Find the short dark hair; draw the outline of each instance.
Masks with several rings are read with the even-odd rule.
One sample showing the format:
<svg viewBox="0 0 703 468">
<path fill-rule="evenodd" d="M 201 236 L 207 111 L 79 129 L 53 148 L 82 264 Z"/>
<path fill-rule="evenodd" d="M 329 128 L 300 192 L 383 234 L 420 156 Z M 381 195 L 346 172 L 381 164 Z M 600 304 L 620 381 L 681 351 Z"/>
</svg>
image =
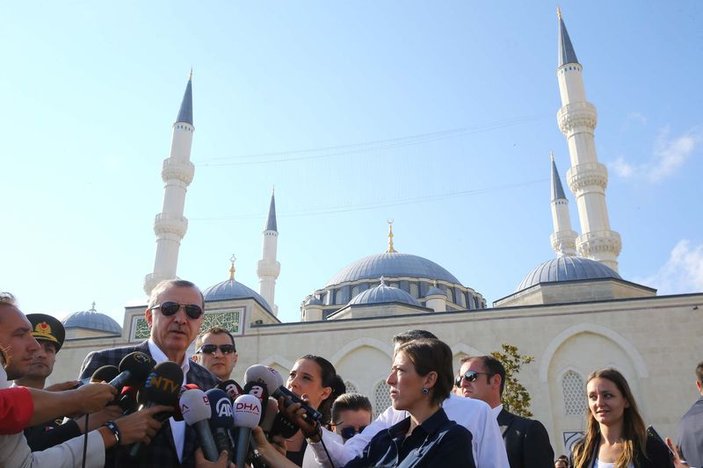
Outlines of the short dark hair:
<svg viewBox="0 0 703 468">
<path fill-rule="evenodd" d="M 236 347 L 234 338 L 231 332 L 225 328 L 219 327 L 212 327 L 198 335 L 195 342 L 195 349 L 198 350 L 202 345 L 203 340 L 204 342 L 204 337 L 208 334 L 225 334 L 230 337 L 232 344 L 235 348 L 234 350 L 236 353 Z"/>
<path fill-rule="evenodd" d="M 357 393 L 345 393 L 336 398 L 333 404 L 331 411 L 333 424 L 337 424 L 339 420 L 339 416 L 342 411 L 349 410 L 356 411 L 361 410 L 365 410 L 372 414 L 374 414 L 370 400 L 364 395 Z"/>
<path fill-rule="evenodd" d="M 703 361 L 702 361 L 697 365 L 696 370 L 696 376 L 699 382 L 703 383 Z"/>
<path fill-rule="evenodd" d="M 452 364 L 452 353 L 451 349 L 447 344 L 436 338 L 424 338 L 413 340 L 405 343 L 400 346 L 395 354 L 403 352 L 413 364 L 417 373 L 421 376 L 425 376 L 434 371 L 438 375 L 434 387 L 430 390 L 431 400 L 434 404 L 439 404 L 448 398 L 453 387 L 454 383 Z"/>
<path fill-rule="evenodd" d="M 432 333 L 426 330 L 418 329 L 413 329 L 393 336 L 393 344 L 403 344 L 413 340 L 420 339 L 437 339 L 437 337 Z"/>
<path fill-rule="evenodd" d="M 502 363 L 494 357 L 490 355 L 482 355 L 480 356 L 467 356 L 459 360 L 461 364 L 474 360 L 480 361 L 485 368 L 490 377 L 497 375 L 501 376 L 500 391 L 501 398 L 504 390 L 506 372 Z"/>
</svg>

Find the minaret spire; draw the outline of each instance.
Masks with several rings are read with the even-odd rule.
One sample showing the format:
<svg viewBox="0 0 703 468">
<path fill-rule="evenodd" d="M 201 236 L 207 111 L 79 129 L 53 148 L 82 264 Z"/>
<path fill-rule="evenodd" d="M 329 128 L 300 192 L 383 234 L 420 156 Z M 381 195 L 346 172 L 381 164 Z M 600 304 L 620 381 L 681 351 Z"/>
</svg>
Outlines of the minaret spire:
<svg viewBox="0 0 703 468">
<path fill-rule="evenodd" d="M 570 216 L 568 207 L 568 203 L 560 179 L 555 162 L 553 153 L 550 153 L 551 163 L 551 180 L 552 184 L 551 205 L 553 228 L 554 232 L 550 235 L 551 245 L 557 256 L 571 256 L 576 255 L 576 250 L 575 243 L 577 235 L 571 228 Z"/>
<path fill-rule="evenodd" d="M 388 247 L 386 253 L 397 253 L 397 252 L 394 248 L 393 238 L 394 236 L 392 226 L 394 221 L 390 218 L 387 222 L 389 226 L 388 237 Z"/>
<path fill-rule="evenodd" d="M 571 167 L 567 173 L 568 186 L 575 195 L 582 234 L 576 240 L 576 248 L 579 255 L 600 261 L 614 270 L 618 270 L 618 256 L 621 250 L 621 240 L 619 234 L 610 228 L 605 193 L 608 180 L 607 168 L 598 162 L 595 148 L 594 133 L 597 122 L 596 108 L 587 100 L 582 75 L 582 66 L 577 60 L 560 11 L 558 11 L 559 31 L 559 64 L 557 71 L 560 95 L 562 106 L 557 113 L 557 119 L 560 129 L 566 138 L 570 155 Z"/>
<path fill-rule="evenodd" d="M 274 302 L 276 281 L 280 273 L 280 263 L 276 260 L 277 254 L 277 239 L 278 235 L 275 205 L 275 193 L 272 189 L 272 192 L 266 226 L 263 232 L 263 247 L 262 258 L 258 263 L 257 272 L 260 282 L 260 293 L 271 307 L 276 316 L 278 309 Z"/>
<path fill-rule="evenodd" d="M 194 175 L 194 167 L 190 160 L 192 141 L 194 131 L 192 105 L 192 71 L 186 88 L 177 119 L 173 126 L 172 143 L 169 157 L 164 160 L 161 174 L 164 184 L 165 182 L 162 212 L 156 216 L 154 223 L 154 229 L 157 239 L 157 246 L 153 272 L 145 277 L 144 290 L 148 296 L 155 285 L 163 280 L 176 278 L 178 257 L 180 243 L 186 233 L 188 224 L 187 220 L 184 216 L 185 195 Z"/>
</svg>

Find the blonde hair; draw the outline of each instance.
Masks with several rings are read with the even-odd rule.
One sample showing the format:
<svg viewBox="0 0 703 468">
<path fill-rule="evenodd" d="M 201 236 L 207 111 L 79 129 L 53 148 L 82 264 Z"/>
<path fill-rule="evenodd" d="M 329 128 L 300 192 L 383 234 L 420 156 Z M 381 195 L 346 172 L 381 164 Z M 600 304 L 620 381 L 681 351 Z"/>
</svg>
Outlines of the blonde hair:
<svg viewBox="0 0 703 468">
<path fill-rule="evenodd" d="M 639 454 L 646 458 L 645 448 L 646 444 L 646 431 L 644 421 L 640 415 L 630 387 L 623 375 L 617 370 L 610 368 L 595 371 L 589 375 L 588 382 L 596 378 L 607 379 L 616 385 L 618 389 L 629 404 L 624 410 L 622 438 L 624 447 L 620 456 L 615 462 L 615 468 L 625 468 L 631 463 L 637 466 L 636 460 Z M 600 426 L 588 407 L 587 412 L 587 425 L 585 437 L 575 445 L 573 453 L 574 468 L 586 468 L 593 462 L 592 456 L 599 446 L 600 440 Z"/>
</svg>

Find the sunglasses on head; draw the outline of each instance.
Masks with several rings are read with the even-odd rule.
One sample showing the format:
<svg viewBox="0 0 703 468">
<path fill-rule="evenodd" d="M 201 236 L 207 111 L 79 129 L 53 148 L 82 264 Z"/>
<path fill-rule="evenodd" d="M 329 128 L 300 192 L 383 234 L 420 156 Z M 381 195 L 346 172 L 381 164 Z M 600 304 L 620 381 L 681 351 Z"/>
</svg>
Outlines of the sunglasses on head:
<svg viewBox="0 0 703 468">
<path fill-rule="evenodd" d="M 493 374 L 481 372 L 477 372 L 472 370 L 470 370 L 463 374 L 464 375 L 459 375 L 456 379 L 455 383 L 456 387 L 460 387 L 465 378 L 468 382 L 475 382 L 478 378 L 479 375 L 483 375 L 492 376 Z"/>
<path fill-rule="evenodd" d="M 165 316 L 170 316 L 175 314 L 183 307 L 187 316 L 191 319 L 197 319 L 203 314 L 203 310 L 199 305 L 193 304 L 180 304 L 176 302 L 167 301 L 157 305 L 150 308 L 153 309 L 160 309 L 162 314 Z"/>
<path fill-rule="evenodd" d="M 366 425 L 358 427 L 358 431 L 355 427 L 351 426 L 345 427 L 341 429 L 340 434 L 345 441 L 353 437 L 357 434 L 362 432 L 366 427 Z"/>
<path fill-rule="evenodd" d="M 216 345 L 214 344 L 205 344 L 200 347 L 196 352 L 198 354 L 213 354 L 219 349 L 221 353 L 226 355 L 231 353 L 236 352 L 235 346 L 231 344 Z"/>
</svg>

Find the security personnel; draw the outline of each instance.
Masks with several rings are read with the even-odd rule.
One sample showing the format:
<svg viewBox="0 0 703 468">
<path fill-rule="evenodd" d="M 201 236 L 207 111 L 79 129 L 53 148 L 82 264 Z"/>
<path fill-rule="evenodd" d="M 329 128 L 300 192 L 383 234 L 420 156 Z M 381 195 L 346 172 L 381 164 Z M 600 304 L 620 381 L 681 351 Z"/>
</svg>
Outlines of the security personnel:
<svg viewBox="0 0 703 468">
<path fill-rule="evenodd" d="M 32 326 L 32 334 L 39 344 L 39 349 L 35 353 L 29 371 L 22 377 L 15 380 L 15 385 L 41 389 L 45 389 L 46 381 L 53 371 L 56 357 L 64 342 L 65 336 L 65 330 L 61 322 L 53 316 L 45 314 L 26 314 Z M 40 451 L 64 442 L 80 435 L 85 431 L 85 416 L 75 420 L 69 419 L 64 423 L 64 418 L 60 418 L 35 426 L 25 429 L 25 436 L 32 451 Z M 88 431 L 98 428 L 108 421 L 121 416 L 118 407 L 109 407 L 97 413 L 91 414 L 88 420 Z M 79 381 L 70 381 L 49 386 L 46 390 L 58 391 L 73 388 L 77 385 Z"/>
</svg>

